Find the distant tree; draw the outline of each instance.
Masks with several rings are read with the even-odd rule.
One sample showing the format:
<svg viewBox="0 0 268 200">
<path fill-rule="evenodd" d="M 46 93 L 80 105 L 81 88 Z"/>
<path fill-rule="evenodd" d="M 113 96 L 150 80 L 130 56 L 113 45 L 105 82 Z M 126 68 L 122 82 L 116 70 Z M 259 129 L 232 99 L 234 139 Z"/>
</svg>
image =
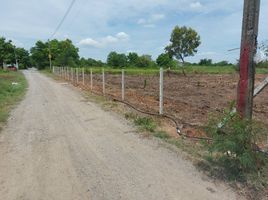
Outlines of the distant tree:
<svg viewBox="0 0 268 200">
<path fill-rule="evenodd" d="M 68 39 L 61 41 L 55 39 L 49 42 L 47 42 L 37 41 L 34 47 L 32 47 L 30 51 L 31 53 L 31 59 L 33 63 L 38 69 L 42 69 L 48 66 L 49 66 L 49 47 L 51 54 L 52 64 L 58 66 L 71 66 L 69 67 L 77 66 L 79 63 L 79 58 L 78 51 L 80 50 L 73 45 L 72 41 Z"/>
<path fill-rule="evenodd" d="M 201 59 L 199 63 L 199 65 L 205 66 L 209 66 L 213 65 L 212 60 L 213 59 L 208 59 L 204 58 L 206 59 Z"/>
<path fill-rule="evenodd" d="M 172 58 L 168 53 L 164 53 L 160 54 L 156 60 L 156 62 L 160 67 L 169 68 L 174 67 L 175 64 Z"/>
<path fill-rule="evenodd" d="M 4 37 L 0 37 L 0 64 L 1 66 L 4 62 L 7 63 L 14 64 L 15 62 L 15 46 L 13 45 L 11 40 L 9 40 L 7 41 Z"/>
<path fill-rule="evenodd" d="M 109 66 L 116 67 L 126 67 L 128 63 L 128 60 L 126 55 L 124 54 L 117 54 L 119 53 L 112 51 L 114 52 L 110 52 L 107 58 L 107 63 Z"/>
<path fill-rule="evenodd" d="M 143 55 L 139 57 L 138 61 L 136 66 L 142 68 L 155 67 L 156 64 L 155 63 L 152 59 L 151 55 Z"/>
<path fill-rule="evenodd" d="M 92 58 L 90 58 L 86 59 L 82 57 L 79 62 L 79 65 L 82 67 L 100 67 L 104 65 L 105 64 L 101 61 L 98 61 Z"/>
<path fill-rule="evenodd" d="M 171 34 L 170 43 L 165 49 L 167 53 L 171 56 L 177 58 L 175 59 L 180 60 L 184 63 L 185 61 L 185 57 L 192 56 L 197 52 L 197 47 L 201 44 L 200 37 L 196 31 L 194 29 L 185 27 L 185 26 L 182 27 L 176 26 L 173 30 Z"/>
<path fill-rule="evenodd" d="M 224 66 L 233 65 L 227 61 L 221 61 L 214 64 L 217 66 Z"/>
<path fill-rule="evenodd" d="M 33 65 L 39 69 L 43 69 L 48 66 L 49 66 L 49 59 L 48 55 L 49 55 L 48 43 L 45 43 L 41 41 L 37 41 L 35 45 L 35 46 L 30 49 L 31 57 L 31 58 Z"/>
<path fill-rule="evenodd" d="M 25 69 L 29 67 L 31 65 L 30 60 L 29 52 L 23 48 L 16 48 L 15 50 L 19 65 L 20 70 L 21 69 Z"/>
<path fill-rule="evenodd" d="M 137 66 L 138 60 L 139 62 L 139 57 L 137 53 L 133 52 L 131 52 L 127 55 L 128 63 L 130 66 Z"/>
</svg>

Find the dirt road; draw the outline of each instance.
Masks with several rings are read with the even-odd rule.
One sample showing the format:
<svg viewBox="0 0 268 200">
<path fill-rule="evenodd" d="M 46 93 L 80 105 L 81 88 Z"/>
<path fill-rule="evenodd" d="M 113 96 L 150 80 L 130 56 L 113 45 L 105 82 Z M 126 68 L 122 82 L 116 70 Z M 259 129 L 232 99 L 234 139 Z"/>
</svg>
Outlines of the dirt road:
<svg viewBox="0 0 268 200">
<path fill-rule="evenodd" d="M 142 139 L 136 134 L 131 132 L 134 128 L 118 116 L 104 111 L 97 105 L 86 101 L 76 90 L 65 84 L 58 83 L 33 70 L 24 72 L 29 83 L 29 89 L 25 99 L 12 113 L 8 125 L 0 134 L 0 199 L 8 200 L 128 200 L 221 200 L 241 199 L 225 185 L 213 183 L 195 169 L 190 162 L 183 159 L 178 154 L 164 147 L 156 140 Z"/>
</svg>

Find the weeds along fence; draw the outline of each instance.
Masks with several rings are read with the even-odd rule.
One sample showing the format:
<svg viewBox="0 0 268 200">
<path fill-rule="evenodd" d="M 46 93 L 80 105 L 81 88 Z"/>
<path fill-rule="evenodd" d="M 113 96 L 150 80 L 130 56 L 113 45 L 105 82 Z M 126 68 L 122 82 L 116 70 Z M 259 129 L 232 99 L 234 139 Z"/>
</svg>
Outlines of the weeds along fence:
<svg viewBox="0 0 268 200">
<path fill-rule="evenodd" d="M 229 106 L 229 103 L 236 98 L 236 89 L 238 78 L 238 74 L 211 74 L 189 73 L 185 76 L 181 72 L 177 71 L 158 69 L 145 69 L 147 70 L 138 69 L 84 68 L 73 68 L 53 67 L 53 73 L 71 83 L 84 89 L 104 96 L 111 97 L 127 102 L 139 109 L 161 114 L 167 114 L 173 116 L 182 124 L 190 124 L 194 126 L 204 125 L 208 120 L 210 113 L 220 111 Z M 268 92 L 262 92 L 262 98 L 257 98 L 255 104 L 256 116 L 267 124 L 268 122 L 267 116 L 268 112 L 267 102 L 264 100 L 268 98 Z M 258 79 L 262 80 L 262 76 Z"/>
</svg>

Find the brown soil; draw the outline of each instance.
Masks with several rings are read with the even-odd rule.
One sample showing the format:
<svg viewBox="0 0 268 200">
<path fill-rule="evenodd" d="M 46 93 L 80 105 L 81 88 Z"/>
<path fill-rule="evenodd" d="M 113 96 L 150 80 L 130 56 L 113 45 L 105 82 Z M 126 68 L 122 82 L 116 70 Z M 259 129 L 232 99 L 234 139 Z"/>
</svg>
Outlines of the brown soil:
<svg viewBox="0 0 268 200">
<path fill-rule="evenodd" d="M 221 112 L 225 109 L 229 108 L 231 104 L 236 98 L 237 85 L 239 76 L 235 74 L 217 75 L 192 74 L 186 76 L 173 74 L 169 75 L 165 74 L 164 83 L 164 112 L 169 115 L 175 116 L 180 123 L 185 124 L 189 124 L 198 126 L 206 124 L 210 115 L 211 114 Z M 126 93 L 125 100 L 129 102 L 137 107 L 145 110 L 158 112 L 159 108 L 159 77 L 155 75 L 149 76 L 125 76 Z M 266 89 L 255 98 L 254 107 L 254 119 L 259 120 L 268 125 L 268 90 Z M 121 76 L 106 74 L 106 94 L 117 98 L 121 98 Z M 102 80 L 100 75 L 94 75 L 93 85 L 96 92 L 102 93 Z M 256 75 L 256 85 L 260 83 L 267 75 Z M 86 87 L 89 88 L 89 79 L 86 75 Z M 146 79 L 146 87 L 144 83 Z"/>
</svg>

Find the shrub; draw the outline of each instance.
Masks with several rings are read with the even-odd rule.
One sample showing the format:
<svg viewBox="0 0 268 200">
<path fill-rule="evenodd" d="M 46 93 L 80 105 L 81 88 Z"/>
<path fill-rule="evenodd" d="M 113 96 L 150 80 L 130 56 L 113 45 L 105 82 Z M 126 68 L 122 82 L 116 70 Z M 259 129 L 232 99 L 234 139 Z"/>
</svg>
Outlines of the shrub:
<svg viewBox="0 0 268 200">
<path fill-rule="evenodd" d="M 260 153 L 256 151 L 257 149 L 256 141 L 258 136 L 263 132 L 262 128 L 257 124 L 247 120 L 243 120 L 238 116 L 236 115 L 229 120 L 220 131 L 214 123 L 211 124 L 207 130 L 208 134 L 213 138 L 213 142 L 210 144 L 209 149 L 210 155 L 214 161 L 221 165 L 220 166 L 224 168 L 229 175 L 234 178 L 243 178 L 245 174 L 260 171 L 265 164 L 265 157 Z"/>
</svg>

